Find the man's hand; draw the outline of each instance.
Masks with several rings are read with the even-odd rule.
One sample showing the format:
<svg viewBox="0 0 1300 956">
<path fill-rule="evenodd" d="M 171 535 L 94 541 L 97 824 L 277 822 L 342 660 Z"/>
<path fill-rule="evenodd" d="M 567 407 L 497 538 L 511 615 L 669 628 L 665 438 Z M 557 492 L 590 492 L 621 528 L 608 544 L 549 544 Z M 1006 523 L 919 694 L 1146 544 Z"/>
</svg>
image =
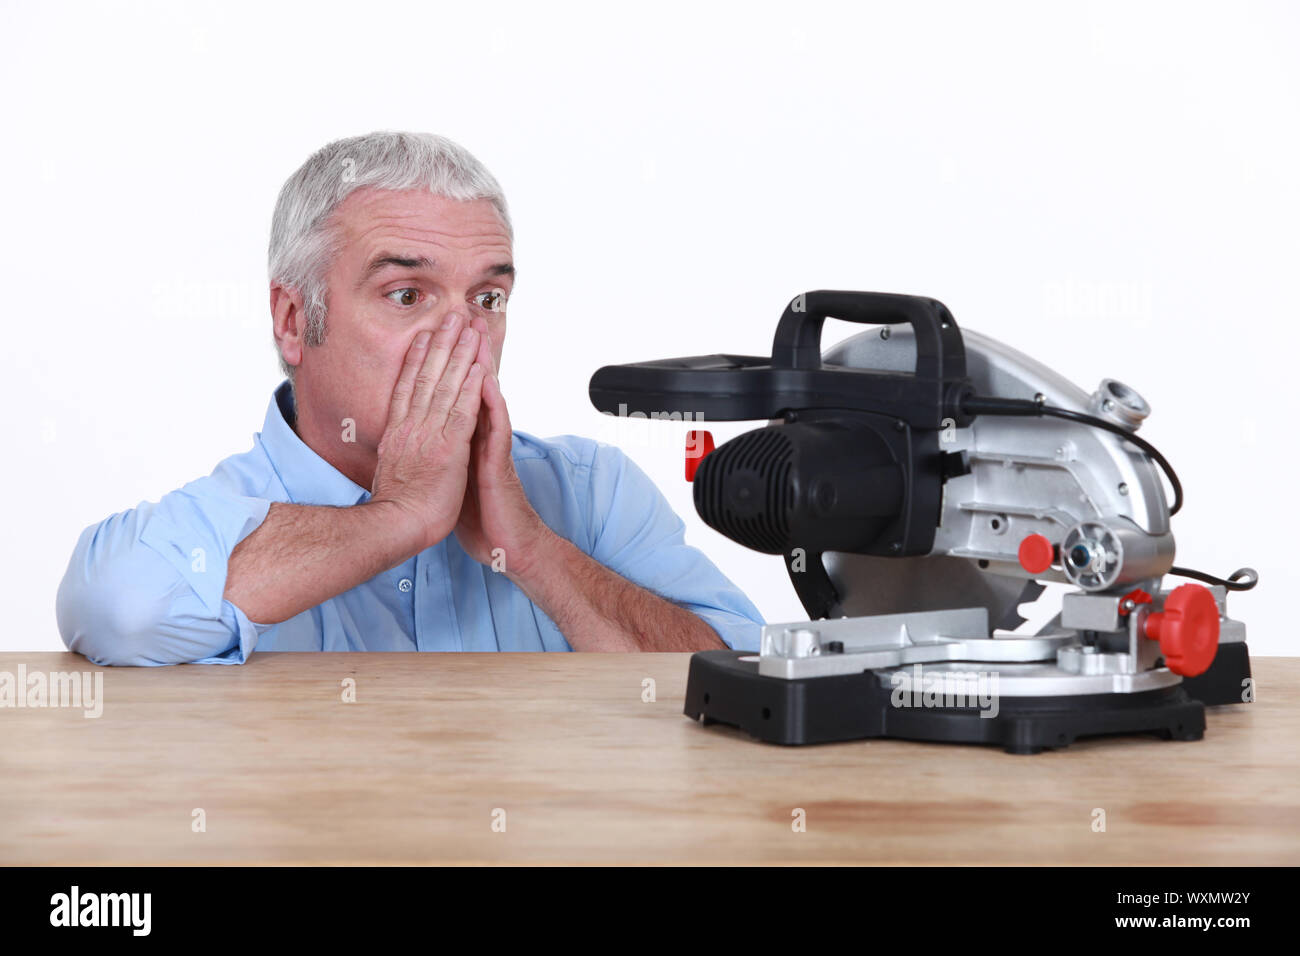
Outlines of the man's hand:
<svg viewBox="0 0 1300 956">
<path fill-rule="evenodd" d="M 236 547 L 229 558 L 224 596 L 255 622 L 276 624 L 366 581 L 443 540 L 454 528 L 465 492 L 471 439 L 477 422 L 487 364 L 478 364 L 479 330 L 465 327 L 459 317 L 431 337 L 423 332 L 410 346 L 392 396 L 388 423 L 380 442 L 370 502 L 345 508 L 271 502 L 264 522 Z"/>
<path fill-rule="evenodd" d="M 553 620 L 576 651 L 686 651 L 727 647 L 714 629 L 695 614 L 636 585 L 596 561 L 549 528 L 529 503 L 513 465 L 509 415 L 496 378 L 485 324 L 477 317 L 473 324 L 481 331 L 478 362 L 488 370 L 483 380 L 479 418 L 472 443 L 466 491 L 455 533 L 465 551 L 474 559 L 504 573 Z M 505 560 L 503 566 L 494 562 L 497 556 Z"/>
<path fill-rule="evenodd" d="M 424 331 L 412 342 L 392 394 L 388 423 L 377 450 L 377 464 L 372 486 L 372 501 L 394 505 L 405 515 L 419 552 L 442 541 L 456 525 L 465 495 L 472 440 L 479 418 L 484 380 L 492 363 L 489 350 L 487 364 L 477 360 L 481 355 L 480 329 L 465 325 L 455 314 L 446 325 L 431 336 Z"/>
<path fill-rule="evenodd" d="M 486 368 L 482 384 L 482 397 L 468 465 L 468 481 L 454 534 L 465 551 L 478 562 L 503 571 L 521 571 L 530 566 L 541 542 L 554 535 L 531 506 L 513 465 L 511 450 L 512 430 L 505 401 L 500 390 L 485 323 L 476 316 L 473 327 L 480 333 L 476 364 Z"/>
</svg>

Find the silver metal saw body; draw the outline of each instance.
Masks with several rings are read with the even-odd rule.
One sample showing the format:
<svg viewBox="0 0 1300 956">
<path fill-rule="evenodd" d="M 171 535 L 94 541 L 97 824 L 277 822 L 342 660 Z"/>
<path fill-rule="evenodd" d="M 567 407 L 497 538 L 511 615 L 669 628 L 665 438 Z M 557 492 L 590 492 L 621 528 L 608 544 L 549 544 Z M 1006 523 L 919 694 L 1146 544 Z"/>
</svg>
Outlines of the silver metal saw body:
<svg viewBox="0 0 1300 956">
<path fill-rule="evenodd" d="M 894 559 L 839 553 L 827 554 L 826 565 L 841 594 L 843 613 L 854 616 L 979 605 L 987 607 L 993 628 L 1013 630 L 1023 622 L 1016 608 L 1043 592 L 1038 580 L 1072 583 L 1058 567 L 1033 575 L 1022 568 L 1017 555 L 1021 539 L 1035 532 L 1057 541 L 1082 521 L 1112 521 L 1147 550 L 1169 556 L 1169 564 L 1127 571 L 1133 580 L 1167 571 L 1174 551 L 1167 504 L 1157 469 L 1149 458 L 1116 435 L 1062 420 L 980 417 L 966 427 L 941 429 L 939 441 L 944 450 L 967 453 L 972 473 L 947 481 L 933 551 L 927 556 Z M 968 375 L 979 394 L 1037 400 L 1138 425 L 1150 410 L 1138 393 L 1108 378 L 1090 395 L 1047 366 L 989 337 L 963 329 Z M 824 353 L 826 365 L 902 372 L 915 367 L 916 342 L 910 329 L 885 327 L 855 335 Z"/>
<path fill-rule="evenodd" d="M 1157 467 L 1149 457 L 1117 435 L 1067 420 L 989 417 L 942 430 L 940 441 L 946 451 L 966 453 L 971 472 L 945 482 L 939 527 L 931 555 L 897 559 L 829 551 L 823 558 L 849 620 L 773 624 L 764 627 L 760 673 L 788 678 L 880 667 L 882 681 L 896 680 L 898 667 L 915 677 L 914 663 L 934 663 L 922 672 L 956 671 L 949 662 L 1000 663 L 1000 690 L 1007 695 L 1118 693 L 1178 684 L 1182 678 L 1162 665 L 1159 644 L 1141 635 L 1145 617 L 1163 606 L 1162 578 L 1173 564 L 1175 550 L 1168 506 Z M 1040 401 L 1109 419 L 1135 431 L 1151 409 L 1136 390 L 1108 377 L 1090 394 L 1041 363 L 988 336 L 965 329 L 967 372 L 979 394 Z M 911 329 L 886 326 L 851 337 L 823 354 L 825 365 L 903 371 L 915 367 L 916 347 Z M 1063 598 L 1062 611 L 1031 637 L 1012 637 L 1002 632 L 1023 624 L 1018 607 L 1043 595 L 1042 580 L 1078 587 Z M 1066 559 L 1032 574 L 1021 565 L 1020 544 L 1033 534 L 1056 543 Z M 1226 616 L 1226 588 L 1211 588 L 1220 616 L 1220 643 L 1244 642 L 1245 625 Z M 1125 594 L 1142 588 L 1154 599 L 1133 613 L 1122 613 Z M 843 643 L 843 653 L 822 655 L 808 629 L 825 641 Z M 1074 563 L 1068 556 L 1075 547 L 1089 547 L 1090 561 Z"/>
</svg>

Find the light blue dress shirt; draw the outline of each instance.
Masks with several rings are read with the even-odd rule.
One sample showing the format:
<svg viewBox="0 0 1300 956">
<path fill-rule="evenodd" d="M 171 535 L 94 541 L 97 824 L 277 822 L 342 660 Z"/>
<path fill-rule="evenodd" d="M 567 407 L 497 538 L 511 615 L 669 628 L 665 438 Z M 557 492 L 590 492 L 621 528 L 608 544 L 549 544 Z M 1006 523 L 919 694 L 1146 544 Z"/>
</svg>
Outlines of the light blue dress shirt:
<svg viewBox="0 0 1300 956">
<path fill-rule="evenodd" d="M 305 446 L 292 429 L 294 395 L 287 379 L 276 389 L 252 450 L 224 459 L 209 476 L 87 528 L 80 536 L 57 595 L 57 622 L 66 647 L 100 665 L 155 665 L 187 662 L 244 663 L 254 649 L 284 651 L 565 651 L 572 647 L 549 617 L 504 575 L 474 561 L 452 535 L 396 567 L 274 626 L 253 622 L 224 596 L 228 555 L 263 521 L 272 502 L 344 507 L 366 502 L 371 495 Z M 515 466 L 530 503 L 550 528 L 623 577 L 696 613 L 734 649 L 756 650 L 763 618 L 753 604 L 698 550 L 684 543 L 684 524 L 646 474 L 617 448 L 573 435 L 543 440 L 516 430 L 511 447 Z"/>
</svg>

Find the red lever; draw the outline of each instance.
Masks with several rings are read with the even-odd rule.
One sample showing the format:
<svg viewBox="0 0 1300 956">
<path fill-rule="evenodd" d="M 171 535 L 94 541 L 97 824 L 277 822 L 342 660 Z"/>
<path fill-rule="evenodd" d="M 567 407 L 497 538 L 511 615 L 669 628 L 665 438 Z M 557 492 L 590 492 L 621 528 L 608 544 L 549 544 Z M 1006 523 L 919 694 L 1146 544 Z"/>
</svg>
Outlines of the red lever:
<svg viewBox="0 0 1300 956">
<path fill-rule="evenodd" d="M 685 480 L 692 483 L 698 467 L 703 458 L 715 449 L 714 440 L 709 430 L 688 430 L 686 437 L 685 464 Z"/>
<path fill-rule="evenodd" d="M 1136 588 L 1126 594 L 1120 599 L 1118 613 L 1120 617 L 1125 617 L 1131 612 L 1125 605 L 1132 601 L 1135 610 L 1137 604 L 1152 604 L 1152 598 L 1150 594 L 1141 588 Z"/>
<path fill-rule="evenodd" d="M 1175 589 L 1165 600 L 1163 611 L 1150 614 L 1145 621 L 1145 637 L 1158 641 L 1167 666 L 1171 671 L 1186 677 L 1194 677 L 1208 670 L 1217 652 L 1219 633 L 1219 614 L 1217 604 L 1211 591 L 1203 586 L 1195 584 L 1184 584 Z"/>
</svg>

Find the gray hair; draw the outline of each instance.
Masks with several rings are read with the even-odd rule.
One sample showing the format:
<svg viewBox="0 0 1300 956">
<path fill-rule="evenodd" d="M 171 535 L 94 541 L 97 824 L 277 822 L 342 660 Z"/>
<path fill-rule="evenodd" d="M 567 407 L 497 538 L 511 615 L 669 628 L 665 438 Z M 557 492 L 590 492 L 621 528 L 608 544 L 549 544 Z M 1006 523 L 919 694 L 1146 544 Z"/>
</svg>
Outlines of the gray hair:
<svg viewBox="0 0 1300 956">
<path fill-rule="evenodd" d="M 305 309 L 304 346 L 316 346 L 324 342 L 327 307 L 326 274 L 341 250 L 342 238 L 332 220 L 335 210 L 353 191 L 365 187 L 393 190 L 428 189 L 431 193 L 455 200 L 489 199 L 499 213 L 512 240 L 513 230 L 504 194 L 495 178 L 471 153 L 453 141 L 436 134 L 382 131 L 336 140 L 318 150 L 283 184 L 274 210 L 268 254 L 269 281 L 300 291 Z M 280 366 L 292 381 L 294 370 L 280 354 Z"/>
</svg>

